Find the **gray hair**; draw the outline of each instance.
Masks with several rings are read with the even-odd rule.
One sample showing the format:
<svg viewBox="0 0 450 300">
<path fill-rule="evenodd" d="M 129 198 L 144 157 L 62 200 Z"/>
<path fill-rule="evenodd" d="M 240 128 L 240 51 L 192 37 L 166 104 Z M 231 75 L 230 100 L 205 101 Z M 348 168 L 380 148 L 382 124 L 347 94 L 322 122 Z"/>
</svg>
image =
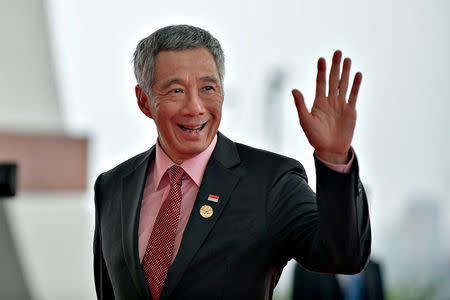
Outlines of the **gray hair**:
<svg viewBox="0 0 450 300">
<path fill-rule="evenodd" d="M 139 42 L 133 55 L 134 71 L 137 82 L 147 95 L 150 101 L 151 97 L 151 89 L 154 78 L 154 68 L 155 58 L 160 51 L 178 51 L 202 47 L 206 48 L 213 56 L 217 67 L 222 87 L 225 70 L 224 61 L 224 54 L 219 41 L 215 38 L 206 30 L 196 27 L 188 25 L 173 25 L 161 28 Z"/>
</svg>

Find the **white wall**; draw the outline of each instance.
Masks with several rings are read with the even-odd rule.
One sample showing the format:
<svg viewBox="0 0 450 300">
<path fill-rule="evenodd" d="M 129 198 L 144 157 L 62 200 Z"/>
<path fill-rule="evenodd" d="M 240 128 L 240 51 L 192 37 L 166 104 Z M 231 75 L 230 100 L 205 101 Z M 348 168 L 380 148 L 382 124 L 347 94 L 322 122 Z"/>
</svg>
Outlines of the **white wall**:
<svg viewBox="0 0 450 300">
<path fill-rule="evenodd" d="M 20 192 L 15 198 L 4 202 L 11 231 L 23 268 L 25 277 L 33 300 L 68 299 L 66 300 L 95 299 L 95 292 L 93 280 L 92 247 L 92 216 L 88 211 L 87 200 L 93 193 L 75 192 Z"/>
<path fill-rule="evenodd" d="M 55 80 L 47 27 L 47 18 L 43 0 L 0 0 L 0 36 L 1 40 L 0 55 L 0 130 L 36 132 L 46 131 L 55 132 L 61 132 L 63 128 L 63 121 L 60 110 L 57 88 Z"/>
</svg>

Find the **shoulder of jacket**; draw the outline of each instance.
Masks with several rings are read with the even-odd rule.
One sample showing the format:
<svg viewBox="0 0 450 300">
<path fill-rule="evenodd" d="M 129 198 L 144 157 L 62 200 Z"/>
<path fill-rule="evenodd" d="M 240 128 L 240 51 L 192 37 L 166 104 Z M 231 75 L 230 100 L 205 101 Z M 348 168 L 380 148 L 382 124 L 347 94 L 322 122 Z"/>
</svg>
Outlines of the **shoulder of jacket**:
<svg viewBox="0 0 450 300">
<path fill-rule="evenodd" d="M 114 167 L 109 170 L 102 173 L 97 177 L 96 184 L 97 185 L 100 180 L 100 177 L 102 177 L 101 182 L 109 181 L 109 179 L 117 178 L 117 176 L 123 176 L 129 173 L 136 168 L 136 166 L 140 164 L 144 160 L 146 159 L 152 150 L 152 148 L 150 149 L 145 151 L 130 158 Z"/>
<path fill-rule="evenodd" d="M 305 170 L 302 164 L 297 160 L 280 154 L 265 150 L 256 148 L 244 144 L 236 143 L 235 144 L 242 162 L 249 164 L 247 165 L 256 166 L 260 170 L 269 172 L 275 174 L 285 173 L 289 172 L 293 172 L 297 173 L 307 181 L 307 178 Z"/>
</svg>

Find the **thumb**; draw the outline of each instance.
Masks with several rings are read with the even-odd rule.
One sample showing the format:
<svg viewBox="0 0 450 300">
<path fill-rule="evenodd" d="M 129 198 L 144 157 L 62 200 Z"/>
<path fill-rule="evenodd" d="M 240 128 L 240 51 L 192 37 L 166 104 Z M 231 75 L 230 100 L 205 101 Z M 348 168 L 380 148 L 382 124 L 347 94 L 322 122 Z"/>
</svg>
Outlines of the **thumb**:
<svg viewBox="0 0 450 300">
<path fill-rule="evenodd" d="M 296 89 L 295 89 L 291 91 L 294 98 L 296 107 L 297 110 L 300 123 L 302 124 L 308 120 L 310 116 L 307 108 L 304 101 L 304 98 L 300 91 Z"/>
</svg>

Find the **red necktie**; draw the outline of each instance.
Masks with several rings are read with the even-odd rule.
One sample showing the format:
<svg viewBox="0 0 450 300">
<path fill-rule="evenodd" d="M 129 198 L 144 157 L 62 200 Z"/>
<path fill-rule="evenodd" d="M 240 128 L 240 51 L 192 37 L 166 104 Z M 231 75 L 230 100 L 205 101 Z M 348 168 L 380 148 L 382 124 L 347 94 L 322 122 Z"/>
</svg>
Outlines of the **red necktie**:
<svg viewBox="0 0 450 300">
<path fill-rule="evenodd" d="M 142 263 L 146 277 L 153 299 L 158 299 L 162 290 L 172 258 L 175 238 L 179 219 L 181 202 L 181 191 L 182 177 L 184 173 L 183 169 L 176 164 L 167 170 L 170 180 L 170 189 L 168 197 L 163 203 L 159 211 L 146 249 Z"/>
</svg>

